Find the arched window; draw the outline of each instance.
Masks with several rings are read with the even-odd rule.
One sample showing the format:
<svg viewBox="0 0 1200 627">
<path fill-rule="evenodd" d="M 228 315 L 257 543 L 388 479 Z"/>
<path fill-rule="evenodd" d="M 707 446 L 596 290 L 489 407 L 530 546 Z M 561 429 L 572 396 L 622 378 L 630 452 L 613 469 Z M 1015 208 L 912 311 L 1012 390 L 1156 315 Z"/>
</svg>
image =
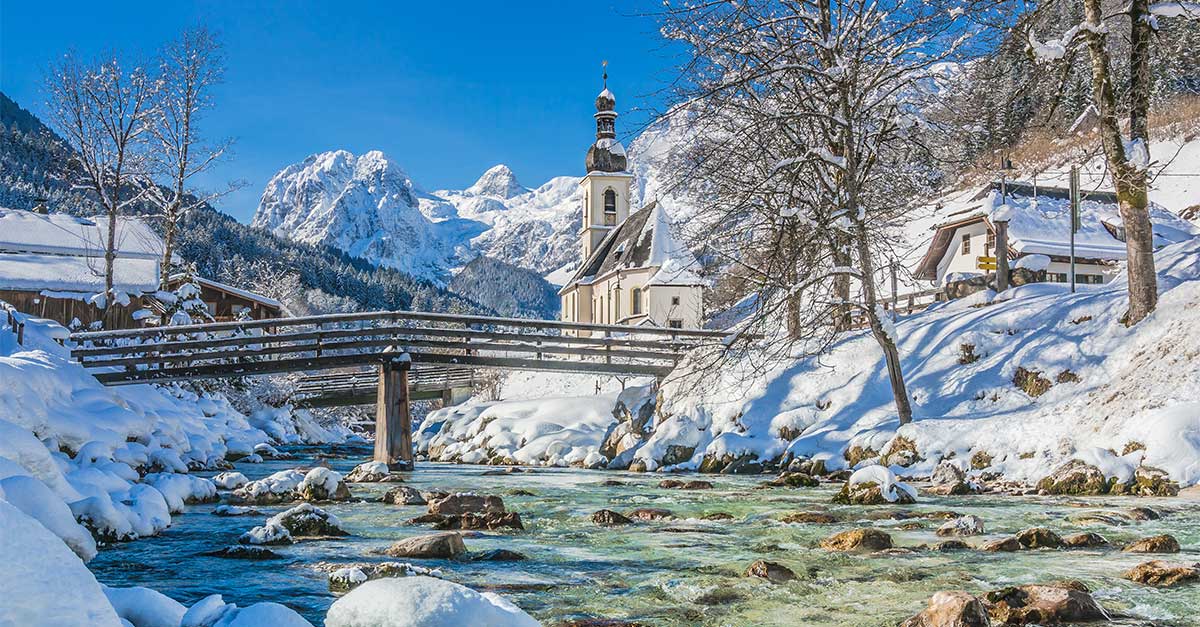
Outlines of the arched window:
<svg viewBox="0 0 1200 627">
<path fill-rule="evenodd" d="M 616 288 L 612 293 L 613 321 L 618 321 L 622 318 L 621 311 L 621 288 Z"/>
<path fill-rule="evenodd" d="M 632 315 L 638 315 L 642 313 L 642 292 L 640 288 L 632 288 L 631 297 Z"/>
<path fill-rule="evenodd" d="M 616 196 L 615 191 L 611 189 L 607 189 L 604 193 L 604 209 L 605 213 L 614 213 L 617 211 L 616 206 Z"/>
</svg>

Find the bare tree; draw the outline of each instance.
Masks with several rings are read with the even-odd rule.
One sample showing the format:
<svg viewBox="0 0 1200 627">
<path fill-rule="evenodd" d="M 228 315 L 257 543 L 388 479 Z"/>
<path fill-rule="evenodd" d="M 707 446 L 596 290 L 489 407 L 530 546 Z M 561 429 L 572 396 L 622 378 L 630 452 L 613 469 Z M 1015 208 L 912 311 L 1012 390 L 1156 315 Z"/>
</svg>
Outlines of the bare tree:
<svg viewBox="0 0 1200 627">
<path fill-rule="evenodd" d="M 900 422 L 908 423 L 912 416 L 894 330 L 882 311 L 876 285 L 880 257 L 892 257 L 891 244 L 905 215 L 937 172 L 924 164 L 920 112 L 927 82 L 938 64 L 962 56 L 972 38 L 966 17 L 974 4 L 968 0 L 753 0 L 699 2 L 665 12 L 664 35 L 685 42 L 693 51 L 680 76 L 678 111 L 694 117 L 695 149 L 690 166 L 699 180 L 698 201 L 719 213 L 701 221 L 705 242 L 759 286 L 758 324 L 768 326 L 782 312 L 789 340 L 811 354 L 825 349 L 837 333 L 849 327 L 853 312 L 868 326 L 883 352 Z"/>
<path fill-rule="evenodd" d="M 168 282 L 179 221 L 190 210 L 212 200 L 217 194 L 202 195 L 189 188 L 189 180 L 208 169 L 224 155 L 231 143 L 228 139 L 210 147 L 203 143 L 198 124 L 204 112 L 213 106 L 211 91 L 221 80 L 224 72 L 221 45 L 214 34 L 202 26 L 187 30 L 161 50 L 159 61 L 159 96 L 157 106 L 150 118 L 149 131 L 154 141 L 152 162 L 155 176 L 164 182 L 163 186 L 148 182 L 148 198 L 162 213 L 164 241 L 161 281 L 164 290 Z"/>
<path fill-rule="evenodd" d="M 1153 231 L 1149 216 L 1148 188 L 1150 163 L 1148 122 L 1153 82 L 1151 67 L 1151 45 L 1157 26 L 1157 18 L 1181 16 L 1200 18 L 1200 4 L 1170 1 L 1152 4 L 1147 0 L 1134 0 L 1121 11 L 1105 13 L 1101 0 L 1083 0 L 1084 20 L 1056 39 L 1041 43 L 1033 33 L 1034 20 L 1029 21 L 1027 36 L 1030 48 L 1038 58 L 1049 60 L 1063 59 L 1075 46 L 1086 46 L 1091 65 L 1093 101 L 1099 113 L 1099 127 L 1103 150 L 1116 193 L 1126 236 L 1129 307 L 1125 317 L 1126 324 L 1134 325 L 1155 310 L 1158 296 L 1153 254 Z M 1116 72 L 1110 51 L 1112 47 L 1109 39 L 1120 28 L 1128 32 L 1128 86 L 1118 95 Z M 1128 141 L 1122 129 L 1121 112 L 1126 110 L 1128 118 Z"/>
<path fill-rule="evenodd" d="M 50 119 L 74 150 L 81 178 L 78 185 L 93 193 L 107 217 L 104 258 L 105 293 L 98 305 L 106 309 L 114 300 L 114 268 L 118 247 L 118 217 L 125 208 L 141 199 L 136 183 L 146 172 L 145 134 L 148 120 L 153 112 L 157 85 L 139 65 L 127 69 L 114 54 L 90 64 L 82 62 L 72 51 L 50 68 L 46 81 Z"/>
</svg>

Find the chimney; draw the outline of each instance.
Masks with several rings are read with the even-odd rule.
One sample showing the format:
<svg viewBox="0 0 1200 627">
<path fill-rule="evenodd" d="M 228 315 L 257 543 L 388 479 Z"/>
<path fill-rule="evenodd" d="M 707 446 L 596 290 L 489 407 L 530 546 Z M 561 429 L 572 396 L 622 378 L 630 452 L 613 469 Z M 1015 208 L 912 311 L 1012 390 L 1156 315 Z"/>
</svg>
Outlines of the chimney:
<svg viewBox="0 0 1200 627">
<path fill-rule="evenodd" d="M 32 211 L 35 213 L 44 214 L 48 214 L 47 200 L 43 198 L 39 198 L 34 200 L 34 206 Z"/>
</svg>

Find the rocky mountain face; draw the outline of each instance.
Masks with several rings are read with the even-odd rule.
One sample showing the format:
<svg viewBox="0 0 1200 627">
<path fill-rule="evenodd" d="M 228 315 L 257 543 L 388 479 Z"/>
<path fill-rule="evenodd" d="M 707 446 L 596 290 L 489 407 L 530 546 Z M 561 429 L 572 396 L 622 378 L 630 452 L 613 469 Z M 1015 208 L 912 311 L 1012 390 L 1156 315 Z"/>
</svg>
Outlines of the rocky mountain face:
<svg viewBox="0 0 1200 627">
<path fill-rule="evenodd" d="M 381 265 L 395 268 L 442 285 L 449 283 L 452 272 L 481 254 L 544 276 L 579 263 L 578 235 L 582 217 L 581 177 L 559 176 L 536 188 L 526 188 L 505 164 L 492 167 L 465 190 L 424 191 L 392 159 L 375 150 L 359 156 L 340 150 L 317 154 L 283 169 L 268 184 L 251 224 L 293 240 L 311 244 L 324 243 Z M 657 197 L 671 215 L 678 217 L 689 213 L 684 203 L 676 201 L 663 163 L 670 158 L 680 130 L 659 124 L 634 141 L 630 152 L 635 179 L 634 207 Z"/>
</svg>

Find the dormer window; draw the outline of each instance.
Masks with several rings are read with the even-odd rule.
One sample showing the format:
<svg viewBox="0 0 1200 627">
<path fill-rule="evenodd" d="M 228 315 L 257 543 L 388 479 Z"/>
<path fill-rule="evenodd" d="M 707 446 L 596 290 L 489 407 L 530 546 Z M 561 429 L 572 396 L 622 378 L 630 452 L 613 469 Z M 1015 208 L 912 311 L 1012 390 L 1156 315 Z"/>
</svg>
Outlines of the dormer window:
<svg viewBox="0 0 1200 627">
<path fill-rule="evenodd" d="M 1102 220 L 1102 224 L 1113 238 L 1121 242 L 1126 242 L 1126 231 L 1123 225 L 1124 224 L 1112 222 L 1108 220 Z"/>
</svg>

